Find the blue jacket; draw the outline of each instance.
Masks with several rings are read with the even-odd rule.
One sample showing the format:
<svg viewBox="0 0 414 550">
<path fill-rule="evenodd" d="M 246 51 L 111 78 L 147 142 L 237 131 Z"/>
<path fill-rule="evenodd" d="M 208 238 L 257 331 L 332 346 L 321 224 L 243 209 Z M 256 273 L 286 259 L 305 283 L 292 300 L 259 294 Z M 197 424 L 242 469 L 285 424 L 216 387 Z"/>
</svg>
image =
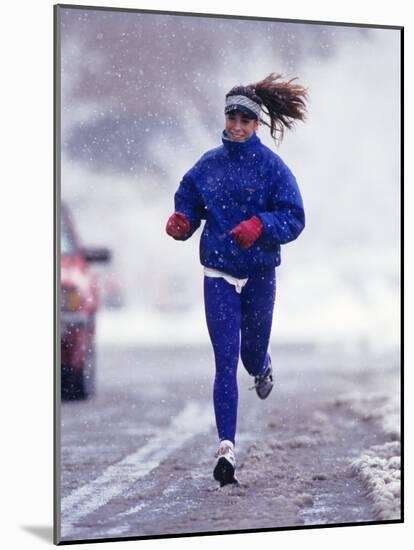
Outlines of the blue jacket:
<svg viewBox="0 0 414 550">
<path fill-rule="evenodd" d="M 184 176 L 175 195 L 175 211 L 185 214 L 191 226 L 189 238 L 200 225 L 202 219 L 206 220 L 200 241 L 200 261 L 203 266 L 214 268 L 239 278 L 244 278 L 260 270 L 273 268 L 281 263 L 280 246 L 297 238 L 304 228 L 305 220 L 302 198 L 295 178 L 281 158 L 261 142 L 255 132 L 246 142 L 231 142 L 223 131 L 222 145 L 205 153 L 199 160 Z M 263 225 L 263 233 L 248 250 L 242 250 L 235 242 L 228 232 L 242 221 L 250 218 L 255 215 L 259 217 Z"/>
</svg>

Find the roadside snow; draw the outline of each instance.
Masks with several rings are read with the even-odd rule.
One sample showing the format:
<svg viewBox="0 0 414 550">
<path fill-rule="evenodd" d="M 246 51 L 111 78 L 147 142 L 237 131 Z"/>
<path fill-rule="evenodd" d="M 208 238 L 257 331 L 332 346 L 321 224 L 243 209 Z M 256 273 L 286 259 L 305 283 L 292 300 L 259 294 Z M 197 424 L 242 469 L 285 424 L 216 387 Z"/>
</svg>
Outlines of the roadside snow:
<svg viewBox="0 0 414 550">
<path fill-rule="evenodd" d="M 335 400 L 335 405 L 345 407 L 355 416 L 359 419 L 366 422 L 375 422 L 379 424 L 383 436 L 387 441 L 382 444 L 375 445 L 365 451 L 357 458 L 350 462 L 350 472 L 361 480 L 369 498 L 373 502 L 375 511 L 379 520 L 388 520 L 401 519 L 401 495 L 400 432 L 400 410 L 399 393 L 396 387 L 391 394 L 392 383 L 386 392 L 374 392 L 370 395 L 354 393 L 342 396 Z M 384 378 L 384 387 L 388 386 Z"/>
<path fill-rule="evenodd" d="M 353 474 L 357 475 L 361 480 L 367 490 L 367 493 L 373 502 L 379 520 L 399 519 L 401 515 L 400 506 L 400 443 L 397 441 L 388 442 L 383 445 L 374 446 L 351 463 L 350 467 Z"/>
</svg>

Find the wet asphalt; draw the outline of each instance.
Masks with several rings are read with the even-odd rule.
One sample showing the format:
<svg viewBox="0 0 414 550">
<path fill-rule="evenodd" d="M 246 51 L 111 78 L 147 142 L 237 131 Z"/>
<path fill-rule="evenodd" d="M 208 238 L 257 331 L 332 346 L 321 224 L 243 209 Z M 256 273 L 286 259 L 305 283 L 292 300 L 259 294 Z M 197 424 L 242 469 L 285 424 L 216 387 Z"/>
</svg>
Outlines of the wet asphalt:
<svg viewBox="0 0 414 550">
<path fill-rule="evenodd" d="M 375 511 L 360 481 L 350 472 L 349 462 L 367 449 L 388 439 L 374 418 L 363 420 L 351 410 L 340 406 L 340 397 L 344 394 L 381 391 L 384 381 L 399 374 L 392 359 L 384 357 L 379 361 L 366 353 L 349 357 L 332 351 L 322 354 L 306 345 L 272 351 L 277 384 L 267 400 L 261 401 L 249 387 L 252 381 L 240 363 L 238 372 L 239 392 L 239 408 L 236 447 L 238 484 L 220 488 L 212 474 L 217 443 L 212 400 L 214 364 L 210 348 L 162 348 L 132 349 L 110 348 L 98 350 L 97 389 L 95 397 L 86 401 L 62 402 L 60 418 L 60 492 L 61 540 L 65 541 L 240 531 L 376 521 Z"/>
</svg>

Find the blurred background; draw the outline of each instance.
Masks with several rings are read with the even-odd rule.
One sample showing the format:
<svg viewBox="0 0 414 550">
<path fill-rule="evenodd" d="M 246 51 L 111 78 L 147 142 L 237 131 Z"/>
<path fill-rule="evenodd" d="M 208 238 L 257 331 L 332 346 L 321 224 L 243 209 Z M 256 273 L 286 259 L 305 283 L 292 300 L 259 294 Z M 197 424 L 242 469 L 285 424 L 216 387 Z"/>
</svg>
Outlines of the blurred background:
<svg viewBox="0 0 414 550">
<path fill-rule="evenodd" d="M 95 333 L 99 344 L 113 346 L 159 346 L 209 344 L 203 309 L 202 283 L 203 275 L 198 256 L 199 231 L 186 243 L 174 241 L 165 234 L 165 223 L 173 208 L 173 196 L 182 176 L 207 149 L 220 145 L 224 119 L 224 95 L 233 85 L 252 83 L 276 71 L 288 78 L 298 77 L 309 93 L 308 120 L 287 134 L 277 150 L 264 125 L 259 130 L 259 138 L 279 154 L 297 177 L 305 205 L 307 227 L 298 240 L 282 247 L 282 264 L 278 270 L 278 288 L 272 340 L 273 345 L 306 345 L 378 352 L 398 349 L 400 330 L 400 38 L 397 30 L 294 23 L 79 9 L 61 9 L 61 196 L 68 209 L 82 245 L 110 248 L 112 261 L 91 265 L 96 275 L 101 304 Z"/>
</svg>

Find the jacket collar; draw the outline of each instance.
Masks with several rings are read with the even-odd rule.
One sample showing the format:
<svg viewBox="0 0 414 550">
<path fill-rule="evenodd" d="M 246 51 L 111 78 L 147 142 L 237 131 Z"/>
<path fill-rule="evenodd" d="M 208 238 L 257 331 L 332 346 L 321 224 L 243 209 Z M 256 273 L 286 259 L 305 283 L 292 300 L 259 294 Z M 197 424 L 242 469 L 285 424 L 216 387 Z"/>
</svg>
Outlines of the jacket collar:
<svg viewBox="0 0 414 550">
<path fill-rule="evenodd" d="M 245 154 L 259 146 L 261 142 L 255 131 L 250 138 L 242 142 L 233 141 L 228 138 L 227 134 L 224 129 L 222 133 L 222 142 L 224 147 L 229 153 L 237 155 L 238 154 Z"/>
</svg>

